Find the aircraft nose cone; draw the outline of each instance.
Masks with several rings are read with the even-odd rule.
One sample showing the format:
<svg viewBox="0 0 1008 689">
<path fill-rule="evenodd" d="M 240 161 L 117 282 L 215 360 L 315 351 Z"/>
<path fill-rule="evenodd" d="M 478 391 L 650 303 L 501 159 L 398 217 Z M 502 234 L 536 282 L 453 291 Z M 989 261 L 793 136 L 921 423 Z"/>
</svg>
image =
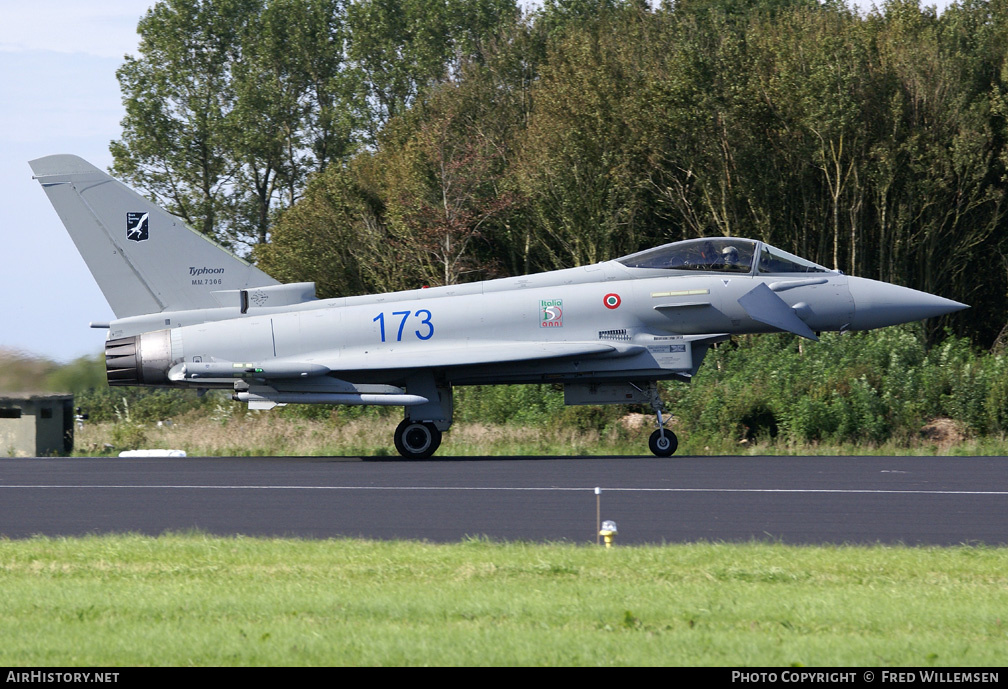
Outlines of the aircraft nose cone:
<svg viewBox="0 0 1008 689">
<path fill-rule="evenodd" d="M 864 330 L 920 320 L 943 315 L 967 308 L 968 305 L 920 291 L 887 283 L 864 278 L 850 277 L 848 284 L 849 290 L 854 303 L 854 315 L 850 327 L 854 330 Z"/>
</svg>

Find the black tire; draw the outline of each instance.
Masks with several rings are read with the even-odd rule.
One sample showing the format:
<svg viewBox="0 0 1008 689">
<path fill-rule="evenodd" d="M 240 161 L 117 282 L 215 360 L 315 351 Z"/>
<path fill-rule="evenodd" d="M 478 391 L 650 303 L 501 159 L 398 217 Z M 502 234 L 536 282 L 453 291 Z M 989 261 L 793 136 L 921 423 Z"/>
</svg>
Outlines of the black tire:
<svg viewBox="0 0 1008 689">
<path fill-rule="evenodd" d="M 433 424 L 407 420 L 403 420 L 396 429 L 394 435 L 394 445 L 402 457 L 409 459 L 425 459 L 431 456 L 439 447 L 442 439 L 442 434 Z"/>
<path fill-rule="evenodd" d="M 678 440 L 676 435 L 670 430 L 665 429 L 662 437 L 663 430 L 655 430 L 649 438 L 649 447 L 653 454 L 660 457 L 668 457 L 674 454 L 678 446 Z"/>
<path fill-rule="evenodd" d="M 433 437 L 433 445 L 430 451 L 432 455 L 439 449 L 443 437 L 441 431 L 432 423 L 423 424 L 428 427 Z"/>
<path fill-rule="evenodd" d="M 406 451 L 402 444 L 402 434 L 404 427 L 408 422 L 405 420 L 402 420 L 395 430 L 393 436 L 393 440 L 396 451 L 402 456 L 406 457 Z"/>
</svg>

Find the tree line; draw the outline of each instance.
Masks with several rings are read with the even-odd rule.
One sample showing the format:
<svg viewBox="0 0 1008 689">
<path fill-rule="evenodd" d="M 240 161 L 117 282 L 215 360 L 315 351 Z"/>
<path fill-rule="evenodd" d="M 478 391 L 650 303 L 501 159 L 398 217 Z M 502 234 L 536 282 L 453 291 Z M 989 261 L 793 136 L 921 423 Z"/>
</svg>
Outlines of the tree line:
<svg viewBox="0 0 1008 689">
<path fill-rule="evenodd" d="M 139 22 L 140 48 L 118 71 L 127 111 L 121 140 L 113 142 L 114 172 L 155 197 L 193 226 L 251 255 L 278 280 L 315 280 L 321 297 L 450 283 L 591 263 L 678 239 L 717 234 L 758 238 L 847 273 L 908 285 L 968 303 L 973 307 L 938 324 L 989 346 L 1007 324 L 1008 240 L 1004 218 L 1008 136 L 1008 0 L 961 0 L 939 14 L 913 0 L 890 0 L 865 15 L 843 0 L 683 0 L 654 7 L 641 0 L 548 0 L 530 13 L 505 0 L 162 0 Z"/>
</svg>

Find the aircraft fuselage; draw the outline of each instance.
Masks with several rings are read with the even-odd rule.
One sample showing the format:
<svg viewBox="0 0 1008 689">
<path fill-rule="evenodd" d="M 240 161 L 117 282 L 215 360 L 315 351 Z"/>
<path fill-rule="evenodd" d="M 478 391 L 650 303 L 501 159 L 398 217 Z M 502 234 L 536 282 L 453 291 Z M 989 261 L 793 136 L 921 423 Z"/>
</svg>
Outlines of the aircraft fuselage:
<svg viewBox="0 0 1008 689">
<path fill-rule="evenodd" d="M 173 381 L 166 378 L 171 365 L 222 362 L 262 366 L 273 362 L 323 366 L 342 380 L 402 384 L 406 369 L 437 368 L 449 384 L 562 381 L 593 376 L 669 378 L 694 373 L 703 356 L 694 356 L 695 336 L 703 336 L 701 346 L 731 334 L 769 332 L 780 330 L 752 318 L 738 301 L 758 284 L 767 284 L 790 308 L 802 310 L 804 322 L 814 331 L 839 330 L 850 324 L 855 314 L 846 276 L 836 273 L 807 277 L 689 274 L 627 268 L 615 262 L 518 278 L 377 295 L 311 301 L 291 307 L 252 307 L 240 316 L 235 308 L 170 315 L 170 351 L 158 359 L 166 363 L 164 381 L 150 375 L 145 383 L 229 388 L 234 381 L 210 376 Z M 526 356 L 526 348 L 557 346 L 560 356 L 546 360 Z M 571 343 L 595 344 L 599 350 L 563 356 L 562 350 Z M 130 335 L 128 322 L 113 322 L 112 338 Z M 499 365 L 488 367 L 483 351 L 498 350 Z M 186 317 L 204 321 L 186 325 Z M 204 320 L 211 315 L 225 316 L 217 320 Z"/>
</svg>

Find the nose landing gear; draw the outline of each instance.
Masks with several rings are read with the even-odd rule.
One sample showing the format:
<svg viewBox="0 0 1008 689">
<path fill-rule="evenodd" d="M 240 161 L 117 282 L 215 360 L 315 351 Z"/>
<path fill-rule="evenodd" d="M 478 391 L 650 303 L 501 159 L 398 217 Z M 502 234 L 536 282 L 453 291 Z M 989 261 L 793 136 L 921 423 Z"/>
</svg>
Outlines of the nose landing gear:
<svg viewBox="0 0 1008 689">
<path fill-rule="evenodd" d="M 653 454 L 659 457 L 668 457 L 676 452 L 678 445 L 678 439 L 674 432 L 664 427 L 663 404 L 658 393 L 657 384 L 653 382 L 648 384 L 647 391 L 650 400 L 650 404 L 657 417 L 657 429 L 651 435 L 649 439 L 649 448 Z"/>
<path fill-rule="evenodd" d="M 668 457 L 676 452 L 678 445 L 678 439 L 674 432 L 665 428 L 660 428 L 651 434 L 649 441 L 649 448 L 654 455 L 661 457 Z"/>
</svg>

